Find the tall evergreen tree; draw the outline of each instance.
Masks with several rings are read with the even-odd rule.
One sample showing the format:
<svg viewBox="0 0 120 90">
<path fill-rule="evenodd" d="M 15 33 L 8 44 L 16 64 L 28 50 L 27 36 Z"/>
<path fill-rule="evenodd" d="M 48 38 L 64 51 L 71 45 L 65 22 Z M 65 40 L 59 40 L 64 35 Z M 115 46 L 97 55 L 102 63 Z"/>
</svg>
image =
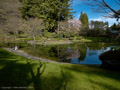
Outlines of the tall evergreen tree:
<svg viewBox="0 0 120 90">
<path fill-rule="evenodd" d="M 85 27 L 89 27 L 89 23 L 87 14 L 82 12 L 81 10 L 81 14 L 79 19 L 81 22 L 84 28 Z"/>
<path fill-rule="evenodd" d="M 116 23 L 114 23 L 111 27 L 112 30 L 116 29 L 117 27 Z"/>
<path fill-rule="evenodd" d="M 71 11 L 70 7 L 72 2 L 72 0 L 21 0 L 21 1 L 23 4 L 22 8 L 21 6 L 21 10 L 23 17 L 24 19 L 25 17 L 25 19 L 33 17 L 34 19 L 34 17 L 41 18 L 44 20 L 45 24 L 46 30 L 50 31 L 54 31 L 57 26 L 57 21 L 66 20 L 69 18 L 72 18 L 72 12 L 69 11 Z"/>
</svg>

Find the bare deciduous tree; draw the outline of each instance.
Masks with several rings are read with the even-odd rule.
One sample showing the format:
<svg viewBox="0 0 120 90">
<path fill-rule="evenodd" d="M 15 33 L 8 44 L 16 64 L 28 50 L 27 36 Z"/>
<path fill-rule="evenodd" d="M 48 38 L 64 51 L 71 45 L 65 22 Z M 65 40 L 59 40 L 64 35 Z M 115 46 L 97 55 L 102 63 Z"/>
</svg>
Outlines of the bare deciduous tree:
<svg viewBox="0 0 120 90">
<path fill-rule="evenodd" d="M 69 33 L 74 34 L 78 34 L 80 30 L 81 24 L 82 23 L 78 20 L 73 20 L 75 19 L 71 20 L 58 22 L 59 24 L 59 32 L 60 34 L 64 34 L 65 38 L 66 36 L 66 34 Z M 78 21 L 79 21 L 79 22 L 78 23 Z"/>
<path fill-rule="evenodd" d="M 84 1 L 88 1 L 87 4 L 93 7 L 91 8 L 96 12 L 100 13 L 104 13 L 104 15 L 103 16 L 111 18 L 116 18 L 117 21 L 119 21 L 120 17 L 120 8 L 116 8 L 118 9 L 114 8 L 115 5 L 113 3 L 113 6 L 109 5 L 109 2 L 111 2 L 111 0 L 82 0 Z M 120 7 L 120 0 L 115 0 L 113 1 L 116 5 L 116 6 Z"/>
<path fill-rule="evenodd" d="M 5 42 L 7 41 L 8 41 L 8 42 L 12 40 L 13 42 L 15 40 L 17 33 L 18 30 L 20 26 L 21 20 L 20 19 L 21 15 L 19 10 L 20 4 L 21 3 L 17 0 L 0 0 L 0 31 L 2 36 L 0 37 L 5 38 L 1 40 Z M 10 33 L 11 31 L 14 35 L 15 36 L 13 40 L 13 37 L 11 37 Z"/>
<path fill-rule="evenodd" d="M 16 40 L 16 38 L 20 29 L 20 28 L 22 24 L 22 20 L 20 18 L 16 17 L 13 17 L 9 19 L 7 23 L 6 30 L 6 32 L 10 33 L 11 31 L 14 35 L 14 39 Z"/>
<path fill-rule="evenodd" d="M 33 18 L 30 19 L 26 21 L 24 21 L 23 27 L 26 33 L 33 37 L 34 41 L 36 40 L 36 36 L 41 34 L 44 28 L 44 24 L 43 20 L 35 18 L 36 19 L 31 19 Z"/>
</svg>

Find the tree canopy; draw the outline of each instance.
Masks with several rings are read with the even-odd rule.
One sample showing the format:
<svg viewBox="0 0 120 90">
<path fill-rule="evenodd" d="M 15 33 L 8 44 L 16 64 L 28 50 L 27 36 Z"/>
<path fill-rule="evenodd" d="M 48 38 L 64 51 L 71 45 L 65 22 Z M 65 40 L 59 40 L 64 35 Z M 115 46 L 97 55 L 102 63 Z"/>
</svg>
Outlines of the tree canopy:
<svg viewBox="0 0 120 90">
<path fill-rule="evenodd" d="M 73 9 L 70 8 L 72 3 L 72 0 L 21 0 L 22 4 L 23 4 L 20 10 L 21 10 L 22 14 L 22 17 L 25 19 L 31 18 L 35 18 L 35 17 L 43 19 L 45 24 L 46 30 L 51 31 L 49 32 L 53 32 L 57 26 L 57 22 L 62 20 L 66 20 L 70 18 L 73 18 L 72 14 L 74 13 L 70 11 Z"/>
</svg>

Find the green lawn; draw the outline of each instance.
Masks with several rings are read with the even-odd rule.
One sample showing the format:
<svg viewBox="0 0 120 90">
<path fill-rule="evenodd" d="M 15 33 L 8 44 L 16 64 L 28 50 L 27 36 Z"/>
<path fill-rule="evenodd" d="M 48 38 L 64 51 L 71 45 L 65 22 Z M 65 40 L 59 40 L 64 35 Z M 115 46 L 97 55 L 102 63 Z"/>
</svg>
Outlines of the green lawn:
<svg viewBox="0 0 120 90">
<path fill-rule="evenodd" d="M 100 67 L 80 65 L 65 64 L 53 63 L 49 63 L 41 62 L 33 60 L 30 60 L 14 54 L 8 52 L 2 49 L 0 49 L 0 89 L 3 89 L 8 88 L 12 90 L 13 90 L 16 88 L 23 88 L 19 90 L 25 90 L 25 88 L 26 86 L 28 90 L 32 90 L 32 87 L 36 88 L 34 89 L 37 90 L 120 90 L 120 73 L 118 72 L 109 71 L 98 68 Z"/>
<path fill-rule="evenodd" d="M 114 40 L 116 39 L 114 39 L 107 37 L 84 37 L 85 40 L 88 40 L 98 42 L 112 42 L 110 41 L 114 42 L 118 42 Z"/>
</svg>

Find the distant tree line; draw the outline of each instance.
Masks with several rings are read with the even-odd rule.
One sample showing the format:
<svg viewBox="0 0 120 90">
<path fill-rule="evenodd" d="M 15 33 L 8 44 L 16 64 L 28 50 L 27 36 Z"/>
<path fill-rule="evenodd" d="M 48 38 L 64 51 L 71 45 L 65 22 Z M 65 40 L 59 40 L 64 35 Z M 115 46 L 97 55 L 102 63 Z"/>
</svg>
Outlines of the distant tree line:
<svg viewBox="0 0 120 90">
<path fill-rule="evenodd" d="M 100 29 L 105 30 L 109 27 L 109 23 L 108 22 L 98 21 L 91 21 L 90 24 L 90 29 Z"/>
<path fill-rule="evenodd" d="M 108 31 L 109 23 L 108 22 L 98 21 L 93 21 L 92 19 L 89 23 L 89 19 L 87 13 L 85 13 L 81 12 L 79 20 L 81 21 L 82 25 L 80 29 L 79 35 L 88 36 L 107 36 L 108 32 L 107 29 Z"/>
<path fill-rule="evenodd" d="M 118 31 L 120 30 L 120 25 L 115 23 L 110 27 L 112 31 L 113 30 Z"/>
</svg>

